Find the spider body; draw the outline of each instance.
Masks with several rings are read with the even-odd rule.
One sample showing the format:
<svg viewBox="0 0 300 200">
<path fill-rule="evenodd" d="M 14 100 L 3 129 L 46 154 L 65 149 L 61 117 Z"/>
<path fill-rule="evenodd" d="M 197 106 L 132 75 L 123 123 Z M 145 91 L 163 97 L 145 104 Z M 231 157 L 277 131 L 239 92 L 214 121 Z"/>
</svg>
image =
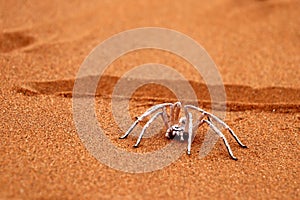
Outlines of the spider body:
<svg viewBox="0 0 300 200">
<path fill-rule="evenodd" d="M 176 136 L 180 137 L 180 141 L 184 141 L 184 133 L 185 135 L 188 133 L 184 132 L 185 128 L 185 123 L 186 119 L 187 118 L 183 117 L 181 119 L 180 117 L 179 123 L 173 125 L 168 128 L 165 135 L 168 139 L 172 139 Z"/>
<path fill-rule="evenodd" d="M 202 124 L 206 124 L 220 137 L 221 137 L 226 147 L 229 154 L 232 159 L 237 160 L 237 159 L 233 154 L 229 144 L 227 140 L 221 131 L 214 123 L 220 124 L 224 129 L 229 131 L 229 132 L 240 146 L 247 149 L 247 146 L 243 144 L 235 134 L 231 128 L 224 122 L 214 115 L 202 109 L 192 105 L 186 105 L 183 107 L 185 116 L 179 119 L 179 117 L 182 106 L 180 102 L 175 103 L 168 103 L 160 104 L 153 106 L 140 116 L 136 118 L 136 120 L 127 131 L 120 139 L 124 139 L 128 136 L 138 123 L 148 116 L 152 116 L 147 122 L 143 128 L 136 143 L 133 147 L 138 147 L 144 134 L 146 130 L 157 117 L 161 116 L 167 129 L 165 135 L 168 139 L 174 139 L 176 136 L 179 137 L 180 141 L 184 141 L 187 135 L 188 144 L 187 149 L 187 154 L 191 154 L 191 146 L 192 140 L 194 133 Z M 193 123 L 193 116 L 190 110 L 194 110 L 200 113 L 200 116 L 196 118 Z M 169 106 L 169 113 L 166 111 Z"/>
</svg>

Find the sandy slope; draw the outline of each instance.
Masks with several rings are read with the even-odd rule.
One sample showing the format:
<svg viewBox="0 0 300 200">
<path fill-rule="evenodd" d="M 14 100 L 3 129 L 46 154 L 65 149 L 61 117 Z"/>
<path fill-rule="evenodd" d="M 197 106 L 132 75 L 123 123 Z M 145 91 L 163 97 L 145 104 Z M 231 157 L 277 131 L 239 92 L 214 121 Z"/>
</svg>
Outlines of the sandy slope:
<svg viewBox="0 0 300 200">
<path fill-rule="evenodd" d="M 226 0 L 181 2 L 164 0 L 156 1 L 116 1 L 76 1 L 71 3 L 46 1 L 1 1 L 0 40 L 0 103 L 1 107 L 0 146 L 0 197 L 5 199 L 10 198 L 78 198 L 82 198 L 175 199 L 217 198 L 260 199 L 300 199 L 299 174 L 300 86 L 300 72 L 299 68 L 300 54 L 299 1 L 278 0 L 262 1 L 247 0 L 241 1 Z M 241 149 L 230 139 L 232 150 L 239 159 L 237 162 L 230 160 L 220 140 L 210 154 L 202 159 L 198 159 L 198 152 L 201 146 L 206 128 L 199 129 L 190 157 L 184 154 L 178 160 L 162 170 L 144 174 L 130 174 L 112 169 L 98 162 L 86 149 L 78 137 L 73 120 L 72 109 L 72 87 L 81 63 L 91 50 L 99 43 L 112 35 L 125 30 L 147 26 L 156 26 L 174 29 L 188 35 L 200 43 L 208 52 L 215 62 L 222 77 L 228 97 L 226 121 L 236 132 L 249 149 Z M 133 137 L 120 141 L 118 138 L 122 133 L 114 120 L 110 109 L 111 103 L 111 93 L 118 78 L 135 66 L 149 62 L 159 62 L 173 67 L 187 78 L 195 89 L 201 106 L 210 109 L 210 100 L 202 80 L 188 63 L 172 54 L 155 50 L 144 50 L 123 56 L 110 65 L 100 83 L 96 98 L 97 118 L 114 144 L 129 151 L 142 152 L 152 151 L 160 148 L 167 143 L 162 133 L 152 138 L 144 139 L 138 149 L 131 148 L 135 141 Z M 164 88 L 144 86 L 137 91 L 130 102 L 130 113 L 132 117 L 140 114 L 153 104 L 165 101 L 174 101 L 174 95 Z"/>
</svg>

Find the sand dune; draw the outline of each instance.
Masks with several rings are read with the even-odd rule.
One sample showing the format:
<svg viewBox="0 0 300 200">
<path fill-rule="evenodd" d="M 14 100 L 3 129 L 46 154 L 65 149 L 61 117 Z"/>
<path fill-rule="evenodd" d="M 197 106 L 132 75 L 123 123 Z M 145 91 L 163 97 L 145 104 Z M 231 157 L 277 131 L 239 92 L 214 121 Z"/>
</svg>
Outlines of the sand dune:
<svg viewBox="0 0 300 200">
<path fill-rule="evenodd" d="M 300 122 L 300 47 L 300 20 L 299 15 L 300 3 L 296 0 L 255 0 L 173 1 L 169 0 L 151 1 L 122 0 L 106 1 L 86 1 L 0 1 L 0 106 L 0 137 L 0 199 L 139 199 L 300 199 L 299 140 Z M 115 34 L 130 29 L 150 26 L 174 29 L 188 35 L 204 47 L 215 62 L 224 83 L 227 99 L 226 103 L 227 111 L 225 120 L 249 148 L 242 149 L 225 133 L 235 155 L 240 159 L 236 162 L 230 159 L 223 144 L 220 140 L 205 158 L 200 159 L 198 155 L 205 139 L 207 127 L 200 127 L 192 145 L 192 156 L 183 155 L 177 160 L 163 169 L 149 173 L 133 174 L 115 170 L 101 163 L 88 151 L 79 137 L 73 117 L 72 92 L 75 79 L 82 62 L 96 45 Z M 202 78 L 188 62 L 170 53 L 157 50 L 142 50 L 124 55 L 108 66 L 99 83 L 95 96 L 95 113 L 100 127 L 115 146 L 129 152 L 141 153 L 154 152 L 164 147 L 169 142 L 164 136 L 163 130 L 158 130 L 152 138 L 144 138 L 139 149 L 131 148 L 137 137 L 130 137 L 126 140 L 118 140 L 119 136 L 124 134 L 115 120 L 111 109 L 113 89 L 118 80 L 129 70 L 136 66 L 146 63 L 160 63 L 174 68 L 188 80 L 197 95 L 199 106 L 209 110 L 211 106 L 211 99 Z M 138 89 L 130 98 L 129 113 L 131 117 L 137 116 L 155 104 L 170 101 L 176 101 L 174 94 L 166 88 L 155 84 L 148 84 Z M 171 84 L 175 84 L 175 80 L 170 79 Z M 176 80 L 179 90 L 181 84 Z M 126 97 L 118 96 L 121 100 Z"/>
<path fill-rule="evenodd" d="M 255 89 L 248 86 L 236 85 L 225 85 L 227 111 L 234 111 L 257 110 L 265 111 L 290 112 L 300 112 L 300 90 L 295 88 L 271 87 Z M 29 96 L 34 95 L 56 95 L 64 97 L 72 97 L 72 92 L 75 80 L 56 80 L 58 81 L 35 82 L 31 82 L 25 83 L 15 88 L 17 92 L 22 93 Z M 141 87 L 132 97 L 126 97 L 141 103 L 144 103 L 150 100 L 154 103 L 173 102 L 177 101 L 176 97 L 170 94 L 171 91 L 167 91 L 166 88 L 160 87 L 154 84 L 151 84 Z M 112 98 L 113 89 L 120 77 L 108 76 L 102 76 L 95 94 L 80 94 L 83 96 L 93 96 L 101 98 Z M 211 103 L 209 92 L 206 85 L 198 82 L 189 81 L 197 95 L 199 104 L 205 108 L 209 108 Z M 176 80 L 169 80 L 170 84 L 177 85 L 181 85 L 180 81 Z M 130 79 L 132 80 L 126 80 L 125 84 L 129 85 L 139 80 Z M 125 98 L 125 96 L 114 96 L 114 98 Z M 92 79 L 97 77 L 88 77 L 85 79 Z M 149 82 L 155 82 L 155 80 L 149 80 Z M 190 99 L 186 99 L 187 103 Z"/>
</svg>

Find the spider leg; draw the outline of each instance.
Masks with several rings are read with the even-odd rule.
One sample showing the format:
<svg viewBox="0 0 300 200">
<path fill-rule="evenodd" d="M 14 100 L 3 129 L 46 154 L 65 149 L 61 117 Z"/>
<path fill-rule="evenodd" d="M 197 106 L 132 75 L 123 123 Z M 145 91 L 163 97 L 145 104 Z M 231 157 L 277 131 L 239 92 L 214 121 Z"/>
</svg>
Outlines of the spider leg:
<svg viewBox="0 0 300 200">
<path fill-rule="evenodd" d="M 170 123 L 173 124 L 174 124 L 174 105 L 170 106 Z"/>
<path fill-rule="evenodd" d="M 213 124 L 208 120 L 203 120 L 203 122 L 208 124 L 211 129 L 219 136 L 221 137 L 225 145 L 230 156 L 233 160 L 237 160 L 237 159 L 233 154 L 229 144 L 226 139 L 225 137 L 219 129 Z"/>
<path fill-rule="evenodd" d="M 201 114 L 201 115 L 198 120 L 197 120 L 195 125 L 193 127 L 193 132 L 194 132 L 204 123 L 202 119 L 205 117 L 205 114 Z"/>
<path fill-rule="evenodd" d="M 162 118 L 164 122 L 164 124 L 167 129 L 170 128 L 171 124 L 170 124 L 166 109 L 166 107 L 163 107 Z"/>
<path fill-rule="evenodd" d="M 171 124 L 166 110 L 166 106 L 165 108 L 164 106 L 162 114 L 162 118 L 164 122 L 164 124 L 167 130 L 169 130 L 171 126 Z M 165 135 L 167 137 L 169 137 L 169 133 L 167 131 Z"/>
<path fill-rule="evenodd" d="M 134 146 L 136 149 L 139 145 L 139 143 L 140 143 L 144 133 L 145 133 L 146 130 L 156 118 L 160 115 L 164 116 L 163 115 L 163 112 L 159 112 L 157 113 L 151 117 L 151 118 L 145 125 L 142 130 L 136 143 Z"/>
<path fill-rule="evenodd" d="M 137 119 L 130 127 L 127 131 L 123 136 L 119 137 L 119 139 L 123 139 L 127 138 L 127 137 L 139 122 L 140 121 L 142 120 L 139 118 L 137 118 Z"/>
<path fill-rule="evenodd" d="M 138 117 L 137 118 L 135 121 L 130 127 L 124 135 L 119 138 L 122 139 L 123 139 L 127 137 L 139 122 L 143 120 L 143 119 L 149 115 L 150 115 L 159 109 L 163 109 L 164 107 L 174 105 L 171 103 L 163 103 L 165 104 L 160 104 L 153 106 L 150 108 L 144 113 L 140 116 Z"/>
<path fill-rule="evenodd" d="M 240 146 L 244 148 L 247 148 L 247 146 L 242 143 L 232 129 L 224 122 L 214 115 L 204 110 L 192 105 L 186 105 L 185 108 L 188 108 L 196 110 L 200 112 L 208 117 L 208 121 L 211 121 L 210 117 L 211 118 L 213 119 L 222 125 L 226 130 L 228 130 L 233 137 Z"/>
<path fill-rule="evenodd" d="M 181 103 L 180 102 L 176 102 L 174 105 L 174 120 L 178 121 L 181 108 Z"/>
<path fill-rule="evenodd" d="M 170 120 L 171 124 L 175 124 L 175 120 L 177 123 L 179 116 L 181 107 L 181 103 L 179 102 L 177 102 L 173 104 L 170 108 Z"/>
<path fill-rule="evenodd" d="M 138 139 L 135 145 L 134 146 L 134 147 L 138 147 L 139 143 L 140 143 L 143 136 L 146 130 L 156 118 L 157 118 L 160 114 L 164 122 L 164 124 L 167 129 L 171 126 L 168 119 L 166 108 L 166 106 L 165 106 L 163 107 L 162 108 L 163 111 L 157 113 L 153 116 L 151 118 L 145 125 L 142 130 Z"/>
<path fill-rule="evenodd" d="M 207 120 L 211 122 L 211 120 L 208 114 L 207 116 Z"/>
<path fill-rule="evenodd" d="M 188 141 L 187 154 L 190 155 L 191 153 L 191 145 L 192 143 L 193 129 L 192 114 L 190 113 L 187 114 L 188 118 L 187 116 L 188 131 Z"/>
<path fill-rule="evenodd" d="M 212 113 L 205 112 L 206 115 L 209 116 L 221 124 L 225 129 L 229 131 L 229 132 L 240 146 L 243 148 L 247 148 L 247 146 L 242 143 L 232 129 L 224 122 L 217 117 L 211 114 Z M 208 117 L 209 121 L 211 120 Z"/>
</svg>

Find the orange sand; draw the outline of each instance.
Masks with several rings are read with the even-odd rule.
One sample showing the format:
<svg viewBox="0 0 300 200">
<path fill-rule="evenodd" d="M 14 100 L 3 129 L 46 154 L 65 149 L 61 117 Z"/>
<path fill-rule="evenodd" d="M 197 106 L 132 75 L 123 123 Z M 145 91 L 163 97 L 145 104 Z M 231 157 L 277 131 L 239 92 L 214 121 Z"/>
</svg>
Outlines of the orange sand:
<svg viewBox="0 0 300 200">
<path fill-rule="evenodd" d="M 205 1 L 171 1 L 167 0 L 153 1 L 117 0 L 113 1 L 77 1 L 70 3 L 58 1 L 1 1 L 0 22 L 0 106 L 1 133 L 0 155 L 0 199 L 58 199 L 250 199 L 300 199 L 299 137 L 300 125 L 300 69 L 300 34 L 299 1 L 285 0 L 261 1 L 248 0 L 240 1 L 227 0 Z M 112 35 L 129 29 L 148 26 L 155 26 L 174 29 L 192 37 L 206 49 L 216 64 L 224 82 L 228 99 L 227 106 L 228 110 L 226 120 L 249 149 L 241 149 L 230 139 L 232 150 L 239 159 L 235 162 L 229 158 L 223 144 L 220 140 L 210 154 L 201 160 L 198 155 L 206 128 L 200 128 L 193 144 L 191 156 L 183 155 L 180 159 L 161 170 L 143 174 L 131 174 L 114 170 L 98 162 L 86 149 L 78 137 L 73 120 L 72 109 L 72 88 L 76 74 L 83 60 L 96 45 Z M 110 107 L 112 89 L 117 80 L 130 68 L 150 61 L 172 66 L 185 75 L 197 92 L 199 104 L 208 109 L 210 108 L 209 97 L 200 77 L 195 75 L 187 63 L 173 55 L 166 52 L 143 50 L 123 56 L 110 65 L 99 85 L 96 98 L 97 116 L 107 134 L 115 144 L 130 151 L 141 152 L 150 151 L 166 144 L 166 140 L 163 135 L 143 140 L 140 148 L 136 149 L 131 148 L 135 141 L 133 137 L 123 140 L 117 139 L 122 133 L 112 118 Z M 177 100 L 165 88 L 144 86 L 137 91 L 130 102 L 130 115 L 136 116 L 155 103 Z"/>
</svg>

